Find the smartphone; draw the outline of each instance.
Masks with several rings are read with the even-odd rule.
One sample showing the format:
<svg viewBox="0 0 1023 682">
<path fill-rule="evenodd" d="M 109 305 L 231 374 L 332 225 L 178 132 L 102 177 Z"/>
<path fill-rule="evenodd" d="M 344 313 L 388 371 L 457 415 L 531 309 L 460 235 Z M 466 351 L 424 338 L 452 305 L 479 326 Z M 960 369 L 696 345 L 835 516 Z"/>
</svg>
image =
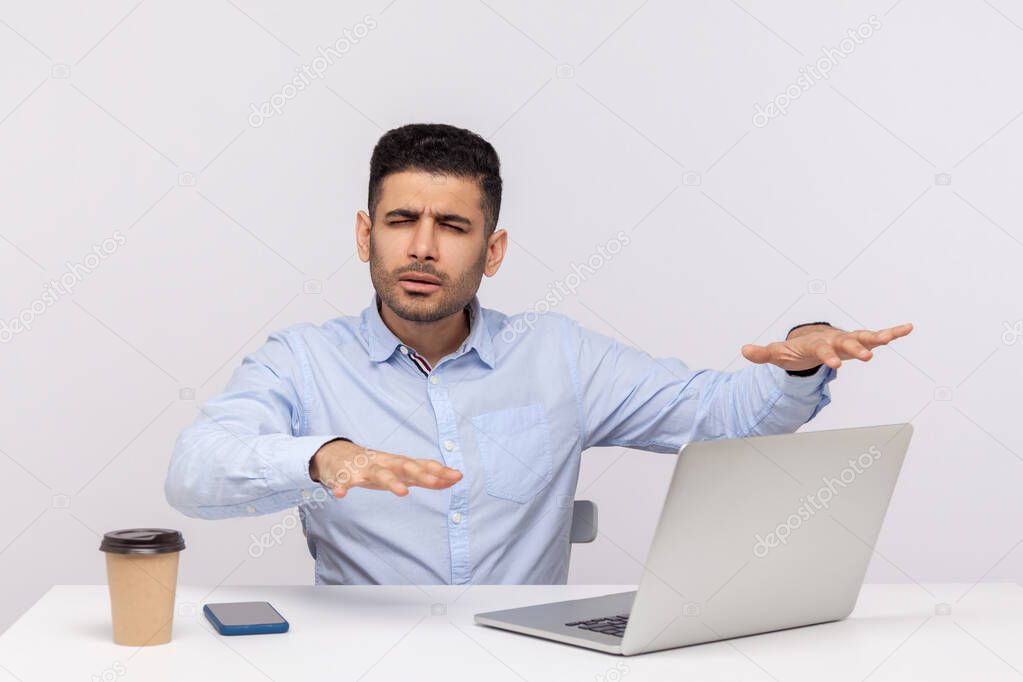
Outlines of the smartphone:
<svg viewBox="0 0 1023 682">
<path fill-rule="evenodd" d="M 206 617 L 221 635 L 239 635 L 281 633 L 289 631 L 289 623 L 269 602 L 261 601 L 248 602 L 209 603 L 203 606 L 203 611 Z"/>
</svg>

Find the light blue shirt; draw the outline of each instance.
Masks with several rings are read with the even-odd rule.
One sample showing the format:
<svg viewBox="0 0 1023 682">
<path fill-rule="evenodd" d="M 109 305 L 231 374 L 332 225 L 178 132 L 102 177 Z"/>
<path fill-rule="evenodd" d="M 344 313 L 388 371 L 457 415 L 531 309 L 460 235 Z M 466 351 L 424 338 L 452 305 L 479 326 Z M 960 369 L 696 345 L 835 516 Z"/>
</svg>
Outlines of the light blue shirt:
<svg viewBox="0 0 1023 682">
<path fill-rule="evenodd" d="M 831 401 L 827 385 L 837 373 L 825 365 L 810 377 L 793 377 L 775 365 L 750 365 L 738 371 L 693 370 L 677 358 L 658 358 L 595 332 L 558 313 L 506 315 L 480 306 L 477 296 L 470 303 L 470 333 L 459 349 L 441 359 L 427 374 L 409 356 L 410 351 L 381 320 L 375 296 L 360 316 L 337 317 L 321 325 L 299 324 L 271 334 L 264 346 L 244 358 L 221 394 L 207 401 L 195 423 L 179 434 L 164 487 L 168 502 L 186 515 L 208 519 L 275 513 L 296 506 L 315 566 L 316 584 L 565 584 L 568 577 L 571 515 L 582 451 L 594 446 L 621 446 L 674 455 L 688 441 L 793 432 Z M 340 435 L 370 449 L 439 461 L 464 473 L 460 482 L 442 491 L 411 486 L 405 498 L 384 490 L 353 488 L 340 500 L 308 476 L 310 458 L 322 444 Z"/>
</svg>

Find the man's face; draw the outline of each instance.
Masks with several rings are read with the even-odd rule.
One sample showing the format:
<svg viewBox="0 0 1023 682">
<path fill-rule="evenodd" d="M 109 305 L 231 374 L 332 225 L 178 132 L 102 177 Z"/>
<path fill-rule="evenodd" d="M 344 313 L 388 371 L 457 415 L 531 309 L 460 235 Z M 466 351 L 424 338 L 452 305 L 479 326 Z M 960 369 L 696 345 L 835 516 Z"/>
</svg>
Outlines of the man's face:
<svg viewBox="0 0 1023 682">
<path fill-rule="evenodd" d="M 416 322 L 433 322 L 459 312 L 469 303 L 478 289 L 483 274 L 494 275 L 501 261 L 506 237 L 502 229 L 485 241 L 480 189 L 476 180 L 418 171 L 405 171 L 386 176 L 382 183 L 380 197 L 372 219 L 361 211 L 357 221 L 357 240 L 362 261 L 369 260 L 372 283 L 381 300 L 401 318 Z M 501 243 L 496 259 L 493 244 L 495 240 Z"/>
</svg>

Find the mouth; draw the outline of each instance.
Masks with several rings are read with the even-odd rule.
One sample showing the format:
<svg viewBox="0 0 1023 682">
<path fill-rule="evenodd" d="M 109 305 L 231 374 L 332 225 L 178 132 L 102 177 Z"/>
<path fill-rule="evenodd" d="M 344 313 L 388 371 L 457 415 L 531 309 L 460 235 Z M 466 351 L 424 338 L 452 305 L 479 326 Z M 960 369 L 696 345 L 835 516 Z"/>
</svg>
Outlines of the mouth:
<svg viewBox="0 0 1023 682">
<path fill-rule="evenodd" d="M 437 290 L 441 287 L 441 281 L 434 276 L 423 273 L 409 273 L 400 278 L 399 283 L 406 291 L 420 293 L 430 293 Z"/>
</svg>

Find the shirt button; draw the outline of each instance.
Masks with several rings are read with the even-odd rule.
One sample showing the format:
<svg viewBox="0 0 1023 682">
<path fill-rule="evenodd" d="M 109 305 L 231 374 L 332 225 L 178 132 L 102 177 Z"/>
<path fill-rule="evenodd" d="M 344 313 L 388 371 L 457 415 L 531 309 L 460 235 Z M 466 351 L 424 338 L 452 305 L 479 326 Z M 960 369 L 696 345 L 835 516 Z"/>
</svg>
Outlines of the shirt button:
<svg viewBox="0 0 1023 682">
<path fill-rule="evenodd" d="M 308 499 L 310 498 L 310 494 L 308 490 L 304 489 L 302 490 L 301 491 L 301 495 L 304 499 Z"/>
<path fill-rule="evenodd" d="M 452 522 L 456 524 L 460 523 L 462 517 L 460 513 L 458 512 L 454 512 L 451 516 L 451 518 Z"/>
<path fill-rule="evenodd" d="M 405 355 L 407 355 L 409 351 L 408 351 L 407 347 L 406 347 L 402 345 L 402 346 L 399 347 L 400 352 Z"/>
<path fill-rule="evenodd" d="M 257 510 L 251 505 L 247 505 L 246 504 L 245 511 L 249 513 L 253 513 Z"/>
<path fill-rule="evenodd" d="M 444 441 L 444 448 L 449 451 L 453 450 L 454 446 L 454 442 L 449 439 Z"/>
<path fill-rule="evenodd" d="M 436 376 L 431 376 L 430 379 L 430 383 L 433 384 L 437 384 L 439 380 Z"/>
</svg>

